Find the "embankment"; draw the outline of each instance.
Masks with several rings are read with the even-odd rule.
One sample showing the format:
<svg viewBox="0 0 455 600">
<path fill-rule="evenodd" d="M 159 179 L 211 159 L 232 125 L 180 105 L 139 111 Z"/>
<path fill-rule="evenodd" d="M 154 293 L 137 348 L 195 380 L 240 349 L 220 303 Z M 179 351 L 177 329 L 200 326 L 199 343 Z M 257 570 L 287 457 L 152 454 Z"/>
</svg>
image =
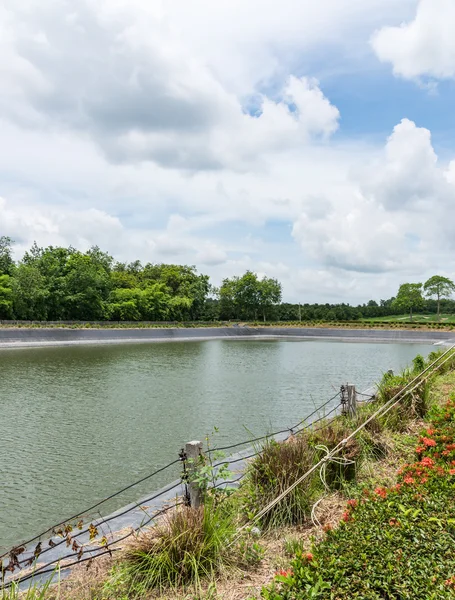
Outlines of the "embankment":
<svg viewBox="0 0 455 600">
<path fill-rule="evenodd" d="M 0 328 L 0 348 L 23 347 L 34 347 L 54 345 L 101 344 L 136 343 L 220 339 L 281 339 L 285 338 L 302 339 L 319 339 L 355 342 L 393 342 L 416 343 L 439 343 L 444 344 L 455 343 L 455 332 L 402 329 L 350 329 L 290 327 L 237 327 L 232 327 L 128 329 L 88 329 L 42 328 L 33 329 L 19 328 Z"/>
</svg>

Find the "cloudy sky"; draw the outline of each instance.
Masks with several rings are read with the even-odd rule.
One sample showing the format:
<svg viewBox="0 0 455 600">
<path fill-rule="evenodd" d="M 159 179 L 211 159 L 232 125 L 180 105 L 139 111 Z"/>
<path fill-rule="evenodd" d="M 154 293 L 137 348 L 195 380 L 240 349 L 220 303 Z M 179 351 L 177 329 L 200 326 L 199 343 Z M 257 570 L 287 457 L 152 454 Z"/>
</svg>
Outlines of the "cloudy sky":
<svg viewBox="0 0 455 600">
<path fill-rule="evenodd" d="M 0 15 L 0 234 L 14 238 L 18 257 L 35 240 L 41 245 L 71 245 L 84 250 L 95 243 L 119 259 L 193 264 L 217 281 L 249 269 L 281 279 L 286 300 L 360 302 L 392 296 L 402 281 L 422 281 L 436 273 L 455 278 L 455 4 L 454 0 L 91 0 L 1 0 Z"/>
</svg>

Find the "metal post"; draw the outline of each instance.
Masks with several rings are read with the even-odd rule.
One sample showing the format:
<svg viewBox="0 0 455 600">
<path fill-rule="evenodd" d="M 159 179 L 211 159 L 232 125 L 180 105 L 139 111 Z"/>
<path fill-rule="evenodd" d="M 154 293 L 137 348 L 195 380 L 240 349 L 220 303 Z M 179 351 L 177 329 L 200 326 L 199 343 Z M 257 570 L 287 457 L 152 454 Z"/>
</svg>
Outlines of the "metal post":
<svg viewBox="0 0 455 600">
<path fill-rule="evenodd" d="M 185 452 L 187 460 L 189 502 L 191 507 L 197 508 L 202 504 L 203 498 L 202 490 L 199 485 L 194 479 L 197 472 L 199 462 L 202 455 L 202 449 L 203 445 L 201 441 L 192 441 L 185 444 Z"/>
</svg>

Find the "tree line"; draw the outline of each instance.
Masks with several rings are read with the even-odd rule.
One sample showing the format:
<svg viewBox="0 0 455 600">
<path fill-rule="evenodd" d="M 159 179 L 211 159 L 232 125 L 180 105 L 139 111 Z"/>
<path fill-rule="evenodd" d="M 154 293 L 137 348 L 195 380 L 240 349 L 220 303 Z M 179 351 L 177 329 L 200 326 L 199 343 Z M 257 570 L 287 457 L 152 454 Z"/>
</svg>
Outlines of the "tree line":
<svg viewBox="0 0 455 600">
<path fill-rule="evenodd" d="M 13 241 L 4 235 L 0 240 L 0 319 L 44 321 L 215 321 L 219 320 L 272 321 L 346 321 L 387 316 L 419 308 L 434 312 L 455 312 L 455 302 L 448 297 L 455 288 L 450 280 L 427 282 L 423 284 L 403 284 L 396 297 L 355 306 L 343 303 L 338 304 L 282 303 L 282 285 L 277 279 L 259 276 L 249 270 L 243 275 L 224 279 L 218 289 L 212 285 L 208 276 L 198 272 L 195 266 L 133 262 L 119 262 L 95 245 L 84 253 L 72 247 L 38 247 L 36 243 L 17 262 L 13 258 Z M 421 300 L 415 293 L 419 285 Z"/>
</svg>

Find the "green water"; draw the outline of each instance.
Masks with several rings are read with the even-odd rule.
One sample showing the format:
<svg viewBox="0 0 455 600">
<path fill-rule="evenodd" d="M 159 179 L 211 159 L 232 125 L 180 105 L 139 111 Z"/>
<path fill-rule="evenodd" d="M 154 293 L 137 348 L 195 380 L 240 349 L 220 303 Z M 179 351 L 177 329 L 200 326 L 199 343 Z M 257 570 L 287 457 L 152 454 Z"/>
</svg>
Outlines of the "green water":
<svg viewBox="0 0 455 600">
<path fill-rule="evenodd" d="M 8 547 L 32 535 L 173 460 L 184 442 L 202 438 L 216 426 L 220 430 L 213 440 L 219 445 L 241 441 L 251 435 L 259 435 L 294 424 L 339 390 L 340 384 L 350 381 L 362 390 L 378 379 L 385 370 L 403 368 L 418 352 L 426 355 L 434 348 L 430 345 L 354 343 L 318 341 L 248 341 L 215 340 L 198 342 L 66 347 L 0 350 L 1 387 L 0 404 L 0 547 Z M 178 467 L 122 495 L 103 509 L 104 514 L 172 481 L 178 474 Z"/>
</svg>

